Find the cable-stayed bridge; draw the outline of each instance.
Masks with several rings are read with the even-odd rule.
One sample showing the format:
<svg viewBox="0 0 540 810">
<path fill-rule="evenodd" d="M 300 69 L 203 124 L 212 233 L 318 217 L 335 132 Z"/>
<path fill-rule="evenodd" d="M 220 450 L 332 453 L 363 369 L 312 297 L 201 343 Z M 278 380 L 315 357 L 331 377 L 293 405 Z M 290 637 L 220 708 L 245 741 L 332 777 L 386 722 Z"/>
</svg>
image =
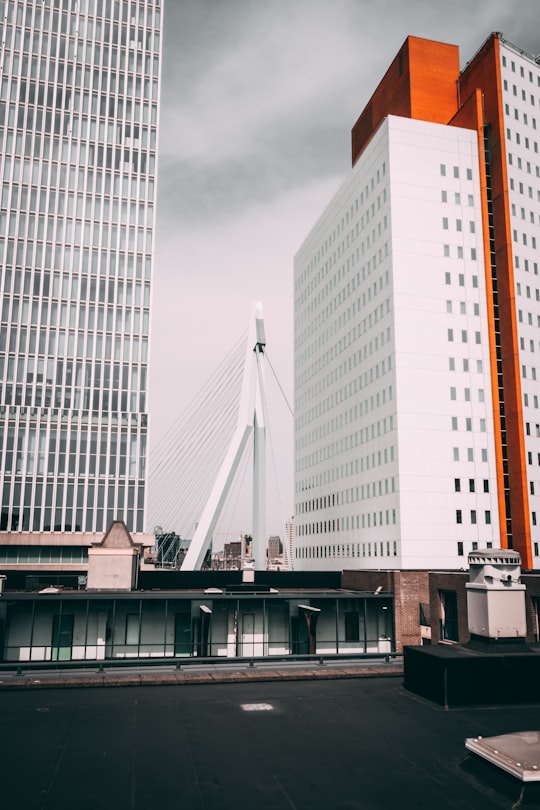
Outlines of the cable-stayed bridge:
<svg viewBox="0 0 540 810">
<path fill-rule="evenodd" d="M 266 393 L 266 370 L 270 369 L 290 412 L 290 407 L 268 358 L 261 304 L 255 303 L 248 330 L 237 342 L 187 408 L 157 445 L 151 456 L 148 514 L 152 529 L 157 525 L 190 541 L 182 566 L 183 570 L 199 570 L 217 534 L 230 534 L 226 522 L 233 519 L 236 504 L 249 493 L 251 501 L 251 555 L 253 567 L 260 570 L 266 567 L 267 517 L 267 479 L 272 477 L 284 528 L 285 519 L 270 427 Z"/>
</svg>

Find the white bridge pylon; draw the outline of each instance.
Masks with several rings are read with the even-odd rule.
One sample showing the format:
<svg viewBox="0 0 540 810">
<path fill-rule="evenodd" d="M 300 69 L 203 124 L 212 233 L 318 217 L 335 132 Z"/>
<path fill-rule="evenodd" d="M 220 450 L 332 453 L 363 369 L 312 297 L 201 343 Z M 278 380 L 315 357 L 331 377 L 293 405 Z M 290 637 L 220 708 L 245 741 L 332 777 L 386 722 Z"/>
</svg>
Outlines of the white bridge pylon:
<svg viewBox="0 0 540 810">
<path fill-rule="evenodd" d="M 255 570 L 263 570 L 266 566 L 266 442 L 264 370 L 262 360 L 266 343 L 261 302 L 254 302 L 247 342 L 237 427 L 200 518 L 182 565 L 181 570 L 190 571 L 200 569 L 211 543 L 214 532 L 220 518 L 249 440 L 253 433 L 253 499 L 251 552 Z"/>
</svg>

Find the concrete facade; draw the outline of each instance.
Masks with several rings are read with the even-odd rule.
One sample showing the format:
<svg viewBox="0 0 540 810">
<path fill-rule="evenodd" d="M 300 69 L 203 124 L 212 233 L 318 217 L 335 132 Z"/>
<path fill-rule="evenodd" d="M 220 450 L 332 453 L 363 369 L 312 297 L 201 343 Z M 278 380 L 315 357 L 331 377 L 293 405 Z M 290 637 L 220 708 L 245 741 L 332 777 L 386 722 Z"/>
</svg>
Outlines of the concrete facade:
<svg viewBox="0 0 540 810">
<path fill-rule="evenodd" d="M 88 550 L 88 571 L 87 590 L 132 591 L 136 586 L 141 548 L 135 544 L 124 523 L 120 521 L 114 521 L 103 539 Z"/>
</svg>

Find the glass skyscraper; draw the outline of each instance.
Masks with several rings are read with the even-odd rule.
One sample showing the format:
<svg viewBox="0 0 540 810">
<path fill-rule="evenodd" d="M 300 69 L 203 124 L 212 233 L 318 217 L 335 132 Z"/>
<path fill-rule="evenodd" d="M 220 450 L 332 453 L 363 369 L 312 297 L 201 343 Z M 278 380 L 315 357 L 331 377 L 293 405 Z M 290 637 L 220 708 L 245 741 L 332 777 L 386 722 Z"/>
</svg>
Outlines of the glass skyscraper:
<svg viewBox="0 0 540 810">
<path fill-rule="evenodd" d="M 154 219 L 161 38 L 161 3 L 153 0 L 0 0 L 0 297 L 0 530 L 105 532 L 113 519 L 124 520 L 130 531 L 143 531 L 147 424 L 147 368 Z"/>
</svg>

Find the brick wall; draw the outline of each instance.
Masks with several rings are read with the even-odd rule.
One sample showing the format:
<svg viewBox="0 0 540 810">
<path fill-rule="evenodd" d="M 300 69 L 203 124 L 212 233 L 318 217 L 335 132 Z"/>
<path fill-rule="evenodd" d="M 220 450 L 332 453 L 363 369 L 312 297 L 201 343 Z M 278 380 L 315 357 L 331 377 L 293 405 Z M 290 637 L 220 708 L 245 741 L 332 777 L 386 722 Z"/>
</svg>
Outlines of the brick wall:
<svg viewBox="0 0 540 810">
<path fill-rule="evenodd" d="M 469 572 L 431 572 L 429 576 L 429 587 L 430 595 L 432 644 L 440 643 L 440 630 L 439 621 L 441 617 L 441 607 L 440 590 L 455 591 L 457 595 L 459 643 L 465 643 L 471 639 L 468 629 L 467 601 L 465 584 L 469 581 Z M 538 641 L 537 634 L 537 614 L 534 599 L 540 600 L 540 573 L 522 573 L 521 581 L 526 587 L 526 601 L 527 642 Z"/>
<path fill-rule="evenodd" d="M 396 649 L 400 653 L 405 645 L 418 645 L 422 644 L 420 624 L 420 603 L 429 604 L 430 610 L 431 644 L 440 643 L 441 591 L 455 592 L 457 601 L 458 635 L 458 643 L 463 644 L 470 640 L 468 625 L 467 600 L 465 584 L 470 580 L 468 571 L 433 572 L 423 571 L 344 571 L 341 580 L 342 587 L 360 591 L 374 592 L 378 587 L 382 587 L 382 591 L 394 594 L 394 622 Z M 540 573 L 522 573 L 521 580 L 526 587 L 527 642 L 538 641 L 537 635 L 538 618 L 534 599 L 540 600 Z"/>
<path fill-rule="evenodd" d="M 398 651 L 402 651 L 403 646 L 422 644 L 420 620 L 420 603 L 429 603 L 429 571 L 401 571 L 395 573 L 395 597 L 396 647 Z M 399 625 L 399 636 L 397 631 Z"/>
<path fill-rule="evenodd" d="M 458 630 L 458 643 L 464 643 L 470 640 L 470 635 L 468 629 L 467 602 L 465 585 L 469 580 L 469 572 L 430 572 L 429 577 L 429 594 L 432 644 L 440 643 L 440 620 L 442 616 L 441 607 L 440 591 L 454 591 L 457 595 Z"/>
<path fill-rule="evenodd" d="M 377 588 L 382 586 L 382 591 L 394 594 L 394 626 L 396 651 L 402 652 L 404 645 L 416 645 L 421 644 L 420 624 L 420 603 L 425 603 L 429 601 L 429 572 L 425 571 L 344 571 L 342 577 L 342 587 L 363 591 L 374 592 Z"/>
</svg>

